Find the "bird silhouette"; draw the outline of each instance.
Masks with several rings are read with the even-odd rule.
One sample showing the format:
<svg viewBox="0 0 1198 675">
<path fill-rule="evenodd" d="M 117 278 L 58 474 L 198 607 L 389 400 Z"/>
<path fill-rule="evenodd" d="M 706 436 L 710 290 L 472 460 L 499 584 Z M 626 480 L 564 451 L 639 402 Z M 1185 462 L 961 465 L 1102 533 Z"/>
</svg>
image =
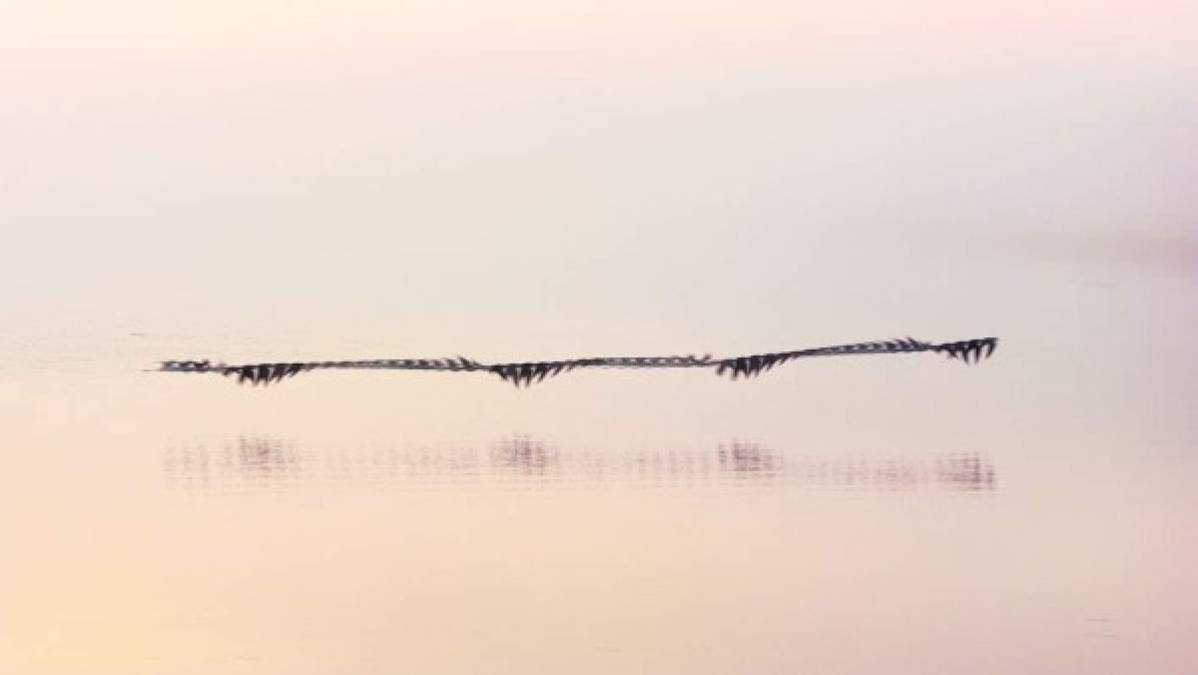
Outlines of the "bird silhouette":
<svg viewBox="0 0 1198 675">
<path fill-rule="evenodd" d="M 664 369 L 669 368 L 712 368 L 717 375 L 727 375 L 732 379 L 754 377 L 777 366 L 800 358 L 855 355 L 933 352 L 970 364 L 989 357 L 996 349 L 999 338 L 991 337 L 932 343 L 906 337 L 892 340 L 856 343 L 715 359 L 710 356 L 681 355 L 648 357 L 594 357 L 564 360 L 486 364 L 461 356 L 442 359 L 386 359 L 376 360 L 283 362 L 234 365 L 204 361 L 162 361 L 157 371 L 188 373 L 213 373 L 236 379 L 239 384 L 268 385 L 307 371 L 322 369 L 347 369 L 418 370 L 491 373 L 520 388 L 578 368 Z"/>
</svg>

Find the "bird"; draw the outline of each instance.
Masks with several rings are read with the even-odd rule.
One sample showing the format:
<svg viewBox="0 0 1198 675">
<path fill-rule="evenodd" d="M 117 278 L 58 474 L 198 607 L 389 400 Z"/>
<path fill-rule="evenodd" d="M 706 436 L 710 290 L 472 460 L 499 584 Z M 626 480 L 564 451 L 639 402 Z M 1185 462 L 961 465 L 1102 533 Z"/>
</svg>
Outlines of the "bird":
<svg viewBox="0 0 1198 675">
<path fill-rule="evenodd" d="M 660 369 L 671 368 L 710 368 L 718 375 L 735 379 L 755 377 L 775 367 L 801 358 L 831 356 L 933 352 L 969 364 L 989 358 L 997 348 L 998 337 L 986 337 L 935 343 L 904 337 L 904 338 L 737 356 L 717 359 L 708 354 L 702 356 L 686 355 L 640 357 L 592 357 L 561 360 L 512 362 L 487 364 L 461 356 L 438 359 L 387 359 L 344 361 L 308 361 L 257 363 L 234 365 L 203 360 L 163 360 L 154 371 L 184 373 L 212 373 L 235 379 L 239 384 L 268 385 L 305 372 L 322 369 L 350 369 L 415 370 L 490 373 L 518 387 L 526 387 L 562 373 L 584 368 Z"/>
</svg>

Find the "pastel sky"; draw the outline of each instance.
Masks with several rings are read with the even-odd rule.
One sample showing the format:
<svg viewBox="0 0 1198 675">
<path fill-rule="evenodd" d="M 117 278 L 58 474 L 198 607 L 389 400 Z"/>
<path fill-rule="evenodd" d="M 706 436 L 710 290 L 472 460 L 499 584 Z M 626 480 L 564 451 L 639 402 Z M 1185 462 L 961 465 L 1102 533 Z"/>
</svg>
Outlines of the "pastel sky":
<svg viewBox="0 0 1198 675">
<path fill-rule="evenodd" d="M 1198 11 L 1193 3 L 713 2 L 563 3 L 227 2 L 165 3 L 9 2 L 0 36 L 2 226 L 7 244 L 0 255 L 0 309 L 27 322 L 180 321 L 199 315 L 239 322 L 292 316 L 458 322 L 450 331 L 551 318 L 641 324 L 667 319 L 689 334 L 713 329 L 684 319 L 731 305 L 758 326 L 781 305 L 801 307 L 822 321 L 853 321 L 835 310 L 844 296 L 884 296 L 856 313 L 875 315 L 954 280 L 959 291 L 985 298 L 987 289 L 960 286 L 978 263 L 1064 255 L 1103 265 L 1114 259 L 1193 262 L 1198 130 Z"/>
</svg>

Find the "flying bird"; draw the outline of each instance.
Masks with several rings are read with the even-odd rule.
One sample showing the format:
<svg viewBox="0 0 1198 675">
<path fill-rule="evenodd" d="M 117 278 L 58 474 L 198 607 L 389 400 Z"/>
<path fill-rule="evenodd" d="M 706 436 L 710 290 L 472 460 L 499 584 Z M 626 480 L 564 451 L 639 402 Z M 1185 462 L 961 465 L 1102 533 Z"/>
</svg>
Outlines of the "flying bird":
<svg viewBox="0 0 1198 675">
<path fill-rule="evenodd" d="M 553 376 L 580 368 L 712 368 L 717 375 L 728 375 L 733 379 L 756 376 L 774 367 L 799 358 L 831 356 L 933 352 L 970 364 L 990 356 L 996 349 L 999 338 L 991 337 L 940 343 L 931 343 L 906 337 L 893 340 L 857 343 L 716 359 L 709 356 L 682 355 L 650 357 L 596 357 L 551 361 L 540 361 L 487 364 L 460 356 L 442 359 L 388 359 L 376 360 L 283 362 L 234 365 L 205 361 L 162 361 L 157 371 L 191 373 L 213 373 L 233 378 L 238 382 L 265 385 L 308 371 L 320 369 L 357 369 L 418 370 L 491 373 L 517 386 L 527 386 Z"/>
</svg>

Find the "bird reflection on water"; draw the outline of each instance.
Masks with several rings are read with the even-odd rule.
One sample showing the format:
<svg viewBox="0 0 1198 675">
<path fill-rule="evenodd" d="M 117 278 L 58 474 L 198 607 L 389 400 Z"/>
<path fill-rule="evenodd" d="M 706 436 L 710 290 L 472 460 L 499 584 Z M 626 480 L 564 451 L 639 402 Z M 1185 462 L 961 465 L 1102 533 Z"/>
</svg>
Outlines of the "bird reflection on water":
<svg viewBox="0 0 1198 675">
<path fill-rule="evenodd" d="M 166 450 L 163 472 L 172 486 L 189 490 L 222 492 L 274 490 L 305 483 L 390 483 L 412 485 L 489 484 L 543 487 L 577 485 L 681 486 L 720 483 L 739 485 L 785 486 L 848 491 L 895 491 L 925 489 L 960 492 L 993 492 L 996 488 L 996 471 L 990 459 L 977 453 L 942 454 L 929 458 L 858 457 L 786 455 L 752 442 L 734 441 L 710 450 L 643 450 L 620 452 L 564 449 L 521 435 L 495 442 L 485 453 L 471 447 L 453 448 L 303 449 L 293 441 L 269 437 L 243 437 L 222 442 L 214 448 L 202 444 Z"/>
<path fill-rule="evenodd" d="M 168 449 L 165 458 L 165 471 L 170 478 L 180 480 L 189 487 L 228 487 L 234 480 L 249 486 L 279 485 L 298 479 L 303 475 L 304 464 L 295 443 L 271 437 L 240 437 L 233 441 L 223 443 L 219 449 L 209 450 L 205 445 L 182 450 Z"/>
</svg>

